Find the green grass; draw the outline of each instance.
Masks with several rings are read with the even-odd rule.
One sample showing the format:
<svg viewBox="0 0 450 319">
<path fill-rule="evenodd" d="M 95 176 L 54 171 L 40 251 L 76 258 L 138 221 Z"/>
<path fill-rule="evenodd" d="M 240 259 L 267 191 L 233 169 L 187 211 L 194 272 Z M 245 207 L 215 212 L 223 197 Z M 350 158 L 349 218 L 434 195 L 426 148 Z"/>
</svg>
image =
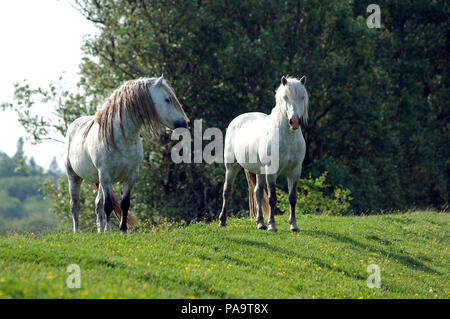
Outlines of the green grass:
<svg viewBox="0 0 450 319">
<path fill-rule="evenodd" d="M 9 235 L 0 237 L 0 298 L 449 298 L 449 220 L 449 214 L 432 212 L 415 212 L 406 214 L 357 217 L 302 216 L 297 219 L 302 232 L 291 235 L 285 216 L 277 216 L 278 234 L 257 230 L 253 222 L 247 219 L 229 218 L 227 228 L 218 228 L 217 223 L 207 224 L 200 223 L 185 227 L 171 227 L 167 225 L 152 231 L 123 235 L 115 231 L 107 234 L 81 233 L 57 233 L 45 235 Z M 82 288 L 70 290 L 66 285 L 68 264 L 78 264 L 81 268 Z M 369 274 L 366 267 L 376 263 L 381 269 L 381 288 L 368 288 L 366 281 Z"/>
</svg>

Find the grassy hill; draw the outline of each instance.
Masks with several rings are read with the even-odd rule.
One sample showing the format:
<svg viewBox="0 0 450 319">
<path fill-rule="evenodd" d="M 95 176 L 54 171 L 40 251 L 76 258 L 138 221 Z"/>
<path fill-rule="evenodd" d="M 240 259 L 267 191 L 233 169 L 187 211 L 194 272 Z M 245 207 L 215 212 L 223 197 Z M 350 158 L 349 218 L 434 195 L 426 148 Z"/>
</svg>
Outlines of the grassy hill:
<svg viewBox="0 0 450 319">
<path fill-rule="evenodd" d="M 45 235 L 9 235 L 0 237 L 0 298 L 377 298 L 450 298 L 449 214 L 433 212 L 415 212 L 406 214 L 357 217 L 302 216 L 298 218 L 301 234 L 290 234 L 286 220 L 287 216 L 277 216 L 279 232 L 273 233 L 257 230 L 253 222 L 246 219 L 230 218 L 226 228 L 219 228 L 216 223 L 210 224 L 201 223 L 181 228 L 168 223 L 156 229 L 122 235 L 116 231 L 107 234 L 81 233 L 56 233 Z M 67 268 L 71 263 L 81 266 L 81 289 L 70 289 L 66 286 Z M 372 263 L 380 266 L 381 288 L 368 288 L 366 281 L 369 275 L 366 267 Z"/>
</svg>

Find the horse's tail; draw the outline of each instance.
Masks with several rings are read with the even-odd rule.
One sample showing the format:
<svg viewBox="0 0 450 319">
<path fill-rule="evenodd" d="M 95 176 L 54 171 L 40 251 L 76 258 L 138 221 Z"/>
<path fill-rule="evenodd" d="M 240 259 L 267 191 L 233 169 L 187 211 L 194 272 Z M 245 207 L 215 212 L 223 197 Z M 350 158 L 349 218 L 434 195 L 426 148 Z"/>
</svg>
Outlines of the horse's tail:
<svg viewBox="0 0 450 319">
<path fill-rule="evenodd" d="M 245 173 L 248 184 L 249 192 L 249 206 L 250 216 L 252 219 L 256 219 L 257 215 L 257 211 L 256 200 L 254 193 L 254 191 L 256 183 L 256 175 L 253 173 L 245 169 Z M 263 196 L 261 200 L 263 215 L 267 219 L 270 213 L 270 206 L 268 201 L 268 197 L 265 191 L 263 191 Z"/>
<path fill-rule="evenodd" d="M 121 221 L 122 213 L 119 202 L 115 195 L 112 193 L 111 195 L 113 203 L 113 210 L 119 222 Z M 128 211 L 127 218 L 127 225 L 130 226 L 134 226 L 138 225 L 139 222 L 137 218 L 132 212 Z M 97 183 L 92 183 L 92 185 L 98 193 L 99 188 Z"/>
</svg>

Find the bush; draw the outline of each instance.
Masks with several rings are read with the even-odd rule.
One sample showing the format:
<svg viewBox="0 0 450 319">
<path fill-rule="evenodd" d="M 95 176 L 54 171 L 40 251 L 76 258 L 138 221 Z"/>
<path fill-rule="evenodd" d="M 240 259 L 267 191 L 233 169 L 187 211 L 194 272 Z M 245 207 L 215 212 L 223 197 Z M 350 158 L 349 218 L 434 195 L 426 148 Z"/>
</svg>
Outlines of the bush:
<svg viewBox="0 0 450 319">
<path fill-rule="evenodd" d="M 14 197 L 23 202 L 29 197 L 41 195 L 40 190 L 43 178 L 40 176 L 13 176 L 11 177 L 0 178 L 0 189 L 4 190 L 10 195 L 8 196 Z"/>
<path fill-rule="evenodd" d="M 340 186 L 333 188 L 329 185 L 325 184 L 327 172 L 324 172 L 320 177 L 316 178 L 310 177 L 306 179 L 301 179 L 298 184 L 297 191 L 297 197 L 296 212 L 302 214 L 343 215 L 348 215 L 352 213 L 351 208 L 351 200 L 353 199 L 350 195 L 351 191 Z M 287 212 L 290 206 L 287 192 L 277 189 L 278 204 L 280 209 Z"/>
<path fill-rule="evenodd" d="M 24 217 L 28 214 L 25 210 L 24 206 L 18 198 L 12 197 L 4 190 L 2 188 L 0 191 L 0 216 L 4 218 L 13 219 L 19 219 Z"/>
<path fill-rule="evenodd" d="M 52 231 L 57 230 L 59 226 L 59 220 L 52 214 L 48 212 L 43 212 L 30 215 L 23 218 L 18 219 L 14 219 L 4 218 L 0 215 L 0 234 L 15 233 L 44 233 Z"/>
<path fill-rule="evenodd" d="M 51 204 L 50 212 L 56 215 L 63 222 L 64 227 L 71 228 L 72 226 L 72 216 L 70 212 L 70 197 L 68 184 L 68 180 L 66 176 L 62 176 L 56 181 L 51 177 L 43 182 L 43 186 L 45 197 Z M 84 231 L 96 229 L 96 222 L 95 205 L 96 191 L 90 186 L 83 182 L 80 193 L 80 202 L 81 208 L 79 214 L 79 229 Z M 114 221 L 114 216 L 110 221 Z"/>
</svg>

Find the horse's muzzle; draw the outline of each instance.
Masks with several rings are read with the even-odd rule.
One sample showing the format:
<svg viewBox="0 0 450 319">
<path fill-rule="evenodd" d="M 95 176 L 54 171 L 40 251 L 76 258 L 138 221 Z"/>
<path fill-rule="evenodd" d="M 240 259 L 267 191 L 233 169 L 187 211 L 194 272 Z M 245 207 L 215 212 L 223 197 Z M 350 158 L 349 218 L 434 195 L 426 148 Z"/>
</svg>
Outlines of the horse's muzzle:
<svg viewBox="0 0 450 319">
<path fill-rule="evenodd" d="M 289 121 L 290 128 L 294 130 L 297 130 L 299 127 L 299 117 L 297 116 L 293 116 Z"/>
<path fill-rule="evenodd" d="M 174 126 L 175 130 L 177 128 L 186 128 L 188 127 L 188 123 L 183 119 L 184 120 L 179 120 L 175 121 Z"/>
</svg>

